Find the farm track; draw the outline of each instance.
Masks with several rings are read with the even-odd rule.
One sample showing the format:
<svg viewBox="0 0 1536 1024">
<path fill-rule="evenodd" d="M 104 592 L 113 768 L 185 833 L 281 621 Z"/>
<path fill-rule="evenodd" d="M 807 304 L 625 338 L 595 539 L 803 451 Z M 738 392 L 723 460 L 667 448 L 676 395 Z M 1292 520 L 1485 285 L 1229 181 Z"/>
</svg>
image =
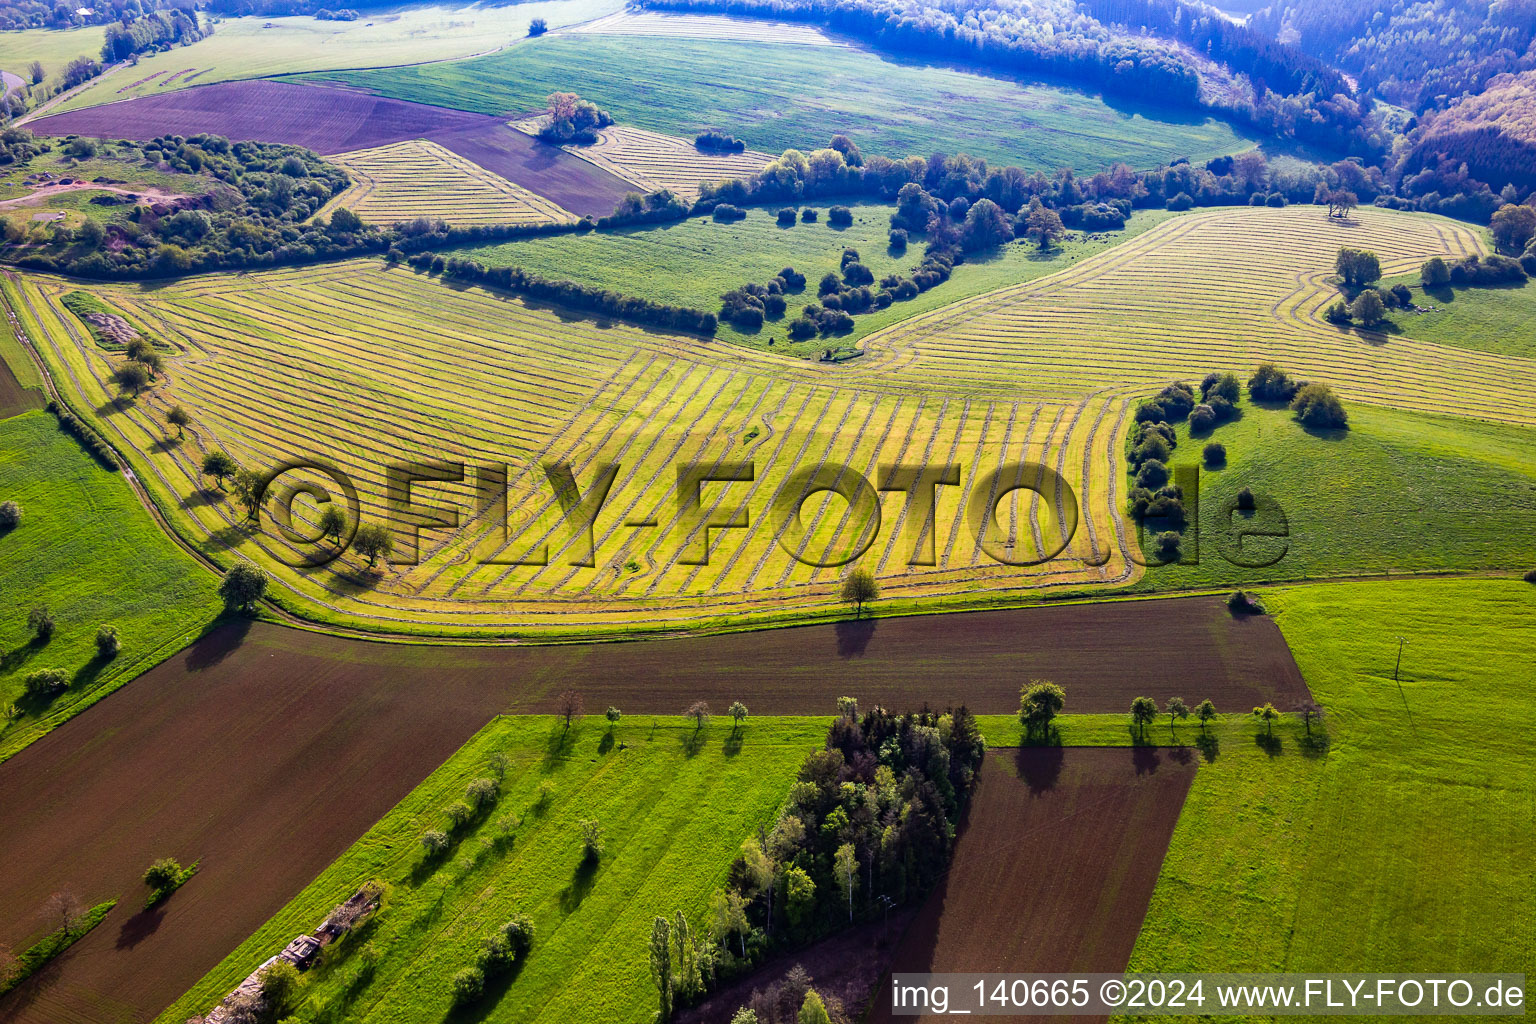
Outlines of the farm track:
<svg viewBox="0 0 1536 1024">
<path fill-rule="evenodd" d="M 1342 229 L 1307 210 L 1204 212 L 1175 220 L 1060 274 L 953 304 L 870 336 L 868 356 L 837 369 L 550 309 L 498 292 L 360 261 L 251 274 L 206 276 L 152 288 L 100 285 L 101 297 L 177 345 L 167 377 L 136 402 L 113 403 L 110 360 L 57 301 L 73 284 L 30 274 L 5 286 L 14 313 L 78 408 L 124 453 L 167 522 L 213 564 L 248 558 L 275 574 L 281 607 L 363 633 L 462 634 L 479 640 L 720 626 L 724 617 L 818 613 L 835 604 L 840 571 L 798 562 L 780 548 L 767 503 L 794 469 L 836 464 L 873 480 L 882 463 L 959 460 L 962 486 L 938 488 L 936 566 L 907 566 L 904 495 L 882 497 L 882 534 L 865 555 L 893 599 L 973 595 L 982 600 L 1135 579 L 1134 542 L 1120 514 L 1123 434 L 1133 400 L 1169 380 L 1278 358 L 1289 370 L 1332 384 L 1349 398 L 1522 422 L 1536 418 L 1536 377 L 1524 361 L 1391 338 L 1377 346 L 1319 327 L 1309 315 L 1329 294 L 1319 254 L 1337 230 L 1379 250 L 1392 268 L 1448 247 L 1476 250 L 1477 238 L 1452 223 L 1365 210 L 1356 229 Z M 307 455 L 329 460 L 355 479 L 365 521 L 387 516 L 382 466 L 397 460 L 508 464 L 508 522 L 465 481 L 418 487 L 421 504 L 459 509 L 457 527 L 422 530 L 420 563 L 371 567 L 350 552 L 325 571 L 291 571 L 278 564 L 308 549 L 272 528 L 252 534 L 237 511 L 200 477 L 201 455 L 218 447 L 251 467 Z M 1083 501 L 1070 548 L 1041 566 L 995 564 L 963 523 L 966 494 L 994 467 L 1024 459 L 1051 466 Z M 709 530 L 707 566 L 680 563 L 680 541 L 698 541 L 700 530 L 673 530 L 676 463 L 715 465 L 745 457 L 757 462 L 752 483 L 705 485 L 704 508 L 711 514 L 747 502 L 748 528 Z M 549 458 L 569 463 L 583 491 L 601 464 L 618 464 L 618 476 L 596 527 L 596 565 L 571 566 L 572 535 L 538 465 Z M 1065 492 L 997 500 L 1005 479 L 989 497 L 1016 546 L 1049 551 L 1065 522 Z M 827 563 L 863 529 L 842 499 L 823 493 L 804 503 L 804 549 Z M 165 443 L 162 411 L 178 401 L 195 413 L 186 444 Z M 1182 276 L 1210 287 L 1151 299 L 1148 283 Z M 1392 359 L 1414 361 L 1404 385 L 1389 385 Z M 546 566 L 505 563 L 547 545 Z M 299 502 L 295 521 L 313 526 L 318 510 Z M 657 522 L 654 534 L 624 526 L 629 520 Z M 1261 274 L 1264 255 L 1287 270 Z"/>
</svg>

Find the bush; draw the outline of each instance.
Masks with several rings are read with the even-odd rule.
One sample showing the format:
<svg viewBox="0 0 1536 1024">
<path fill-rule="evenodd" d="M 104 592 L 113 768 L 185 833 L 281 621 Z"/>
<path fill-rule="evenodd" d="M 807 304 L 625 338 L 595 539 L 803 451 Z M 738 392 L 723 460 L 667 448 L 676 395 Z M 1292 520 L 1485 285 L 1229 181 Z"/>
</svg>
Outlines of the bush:
<svg viewBox="0 0 1536 1024">
<path fill-rule="evenodd" d="M 1533 569 L 1526 572 L 1523 577 L 1526 582 L 1536 584 L 1536 568 Z"/>
<path fill-rule="evenodd" d="M 778 225 L 786 227 L 792 227 L 797 221 L 797 211 L 793 208 L 786 207 L 778 211 L 776 220 Z"/>
<path fill-rule="evenodd" d="M 30 611 L 28 617 L 28 628 L 38 640 L 45 641 L 51 638 L 56 628 L 56 623 L 50 611 L 45 606 L 37 606 Z"/>
<path fill-rule="evenodd" d="M 836 227 L 847 227 L 852 225 L 853 218 L 851 209 L 845 206 L 834 206 L 829 209 L 828 220 L 829 225 Z"/>
<path fill-rule="evenodd" d="M 454 1006 L 463 1006 L 474 1002 L 482 997 L 485 987 L 485 973 L 479 966 L 471 966 L 461 969 L 454 977 L 452 981 Z"/>
<path fill-rule="evenodd" d="M 1198 404 L 1189 412 L 1189 423 L 1192 431 L 1202 433 L 1210 430 L 1216 425 L 1217 417 L 1212 407 L 1205 404 Z"/>
<path fill-rule="evenodd" d="M 1177 532 L 1173 531 L 1164 531 L 1155 536 L 1153 542 L 1154 551 L 1160 560 L 1167 562 L 1177 561 L 1181 555 L 1182 536 Z"/>
<path fill-rule="evenodd" d="M 815 223 L 818 219 L 818 211 L 811 208 L 806 208 L 801 211 L 801 220 L 805 223 Z"/>
<path fill-rule="evenodd" d="M 1425 287 L 1437 287 L 1449 284 L 1451 279 L 1450 270 L 1444 259 L 1436 255 L 1421 265 L 1421 284 Z"/>
<path fill-rule="evenodd" d="M 904 251 L 908 245 L 908 233 L 905 229 L 895 228 L 890 230 L 888 238 L 890 248 L 897 251 Z"/>
<path fill-rule="evenodd" d="M 1317 428 L 1343 428 L 1348 426 L 1348 416 L 1341 402 L 1328 386 L 1321 384 L 1308 384 L 1297 393 L 1290 407 L 1300 422 L 1307 426 Z"/>
<path fill-rule="evenodd" d="M 1296 395 L 1299 385 L 1286 374 L 1273 364 L 1267 363 L 1258 367 L 1248 382 L 1249 395 L 1255 400 L 1275 402 L 1283 401 L 1288 402 Z"/>
<path fill-rule="evenodd" d="M 747 216 L 745 209 L 727 203 L 723 203 L 716 206 L 712 212 L 713 219 L 717 222 L 727 223 L 742 220 Z"/>
<path fill-rule="evenodd" d="M 1284 195 L 1278 192 L 1272 192 L 1267 197 L 1264 204 L 1269 207 L 1279 208 L 1287 206 L 1287 201 Z"/>
<path fill-rule="evenodd" d="M 1169 477 L 1168 469 L 1162 461 L 1155 459 L 1148 459 L 1141 466 L 1137 474 L 1136 481 L 1138 486 L 1151 489 L 1161 488 L 1167 481 Z"/>
<path fill-rule="evenodd" d="M 1166 208 L 1171 211 L 1186 211 L 1192 208 L 1194 204 L 1193 199 L 1185 192 L 1181 191 L 1166 201 Z"/>
<path fill-rule="evenodd" d="M 1228 609 L 1241 614 L 1265 614 L 1265 608 L 1256 596 L 1240 590 L 1230 595 L 1227 601 Z"/>
<path fill-rule="evenodd" d="M 803 341 L 815 336 L 819 330 L 815 321 L 804 316 L 800 316 L 789 323 L 788 332 L 792 340 Z"/>
<path fill-rule="evenodd" d="M 0 504 L 0 529 L 10 529 L 16 527 L 21 521 L 22 510 L 17 502 L 8 500 Z"/>
<path fill-rule="evenodd" d="M 1224 445 L 1217 442 L 1212 442 L 1204 446 L 1202 453 L 1204 462 L 1207 466 L 1212 468 L 1224 465 L 1227 459 L 1227 453 Z"/>
<path fill-rule="evenodd" d="M 68 686 L 68 678 L 61 669 L 39 669 L 30 673 L 25 677 L 23 685 L 27 696 L 37 698 L 50 698 L 64 691 Z"/>
<path fill-rule="evenodd" d="M 534 928 L 532 920 L 525 914 L 517 914 L 500 928 L 500 937 L 506 941 L 515 961 L 524 958 L 530 952 L 534 939 Z"/>
<path fill-rule="evenodd" d="M 159 890 L 174 885 L 179 881 L 183 871 L 182 866 L 173 858 L 163 858 L 153 862 L 143 875 L 143 882 L 152 889 Z"/>
<path fill-rule="evenodd" d="M 695 144 L 696 148 L 707 151 L 730 153 L 740 153 L 745 151 L 746 145 L 744 141 L 724 132 L 712 129 L 696 135 Z"/>
<path fill-rule="evenodd" d="M 111 660 L 119 654 L 121 647 L 121 641 L 116 627 L 109 625 L 104 625 L 99 628 L 95 641 L 99 657 L 104 660 Z"/>
<path fill-rule="evenodd" d="M 1401 308 L 1406 309 L 1414 306 L 1411 289 L 1400 282 L 1391 286 L 1389 292 L 1395 305 Z"/>
<path fill-rule="evenodd" d="M 1324 313 L 1325 319 L 1334 324 L 1345 325 L 1352 322 L 1351 314 L 1347 306 L 1341 299 L 1328 306 Z"/>
<path fill-rule="evenodd" d="M 1253 493 L 1250 488 L 1245 486 L 1241 488 L 1238 494 L 1236 507 L 1240 510 L 1247 511 L 1252 511 L 1256 509 L 1256 500 Z"/>
</svg>

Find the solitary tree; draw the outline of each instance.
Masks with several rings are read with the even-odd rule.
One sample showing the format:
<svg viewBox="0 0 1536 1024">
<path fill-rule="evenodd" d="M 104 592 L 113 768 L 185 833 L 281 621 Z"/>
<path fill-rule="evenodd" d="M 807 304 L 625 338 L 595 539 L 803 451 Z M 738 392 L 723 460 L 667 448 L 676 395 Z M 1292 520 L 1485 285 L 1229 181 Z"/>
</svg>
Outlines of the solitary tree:
<svg viewBox="0 0 1536 1024">
<path fill-rule="evenodd" d="M 1279 716 L 1279 712 L 1274 708 L 1272 703 L 1267 702 L 1264 704 L 1253 708 L 1252 715 L 1260 720 L 1264 725 L 1266 734 L 1272 733 L 1272 724 Z"/>
<path fill-rule="evenodd" d="M 143 875 L 143 881 L 151 890 L 161 890 L 176 883 L 182 874 L 184 868 L 173 858 L 162 858 L 153 862 Z"/>
<path fill-rule="evenodd" d="M 46 920 L 57 923 L 58 931 L 66 935 L 73 933 L 81 924 L 86 908 L 75 894 L 66 890 L 51 894 L 44 903 L 39 915 Z"/>
<path fill-rule="evenodd" d="M 872 573 L 863 568 L 854 568 L 844 579 L 841 591 L 841 599 L 846 602 L 853 602 L 856 606 L 856 615 L 861 617 L 863 604 L 876 600 L 879 596 L 879 587 Z"/>
<path fill-rule="evenodd" d="M 143 363 L 135 360 L 123 363 L 113 372 L 113 379 L 123 392 L 130 392 L 136 398 L 148 384 L 150 379 L 150 369 Z"/>
<path fill-rule="evenodd" d="M 1190 714 L 1190 710 L 1184 701 L 1179 697 L 1175 696 L 1170 698 L 1166 703 L 1166 710 L 1170 717 L 1170 729 L 1174 728 L 1179 720 L 1187 718 Z"/>
<path fill-rule="evenodd" d="M 266 486 L 266 481 L 261 474 L 242 468 L 236 470 L 233 476 L 232 492 L 237 502 L 245 512 L 247 520 L 253 523 L 258 521 L 261 508 L 271 496 Z"/>
<path fill-rule="evenodd" d="M 706 701 L 697 701 L 688 707 L 684 716 L 694 721 L 696 730 L 701 729 L 707 722 L 710 716 L 710 708 Z"/>
<path fill-rule="evenodd" d="M 1194 713 L 1200 723 L 1202 731 L 1204 731 L 1208 722 L 1214 719 L 1217 715 L 1217 711 L 1215 706 L 1211 700 L 1205 699 L 1195 708 Z"/>
<path fill-rule="evenodd" d="M 48 607 L 39 605 L 32 608 L 28 615 L 28 628 L 37 641 L 46 641 L 50 639 L 55 631 L 56 623 Z"/>
<path fill-rule="evenodd" d="M 1310 727 L 1314 718 L 1321 720 L 1323 713 L 1323 707 L 1313 700 L 1308 699 L 1298 702 L 1295 706 L 1295 710 L 1301 713 L 1306 731 L 1310 736 Z"/>
<path fill-rule="evenodd" d="M 1020 721 L 1030 733 L 1044 733 L 1056 715 L 1060 713 L 1065 704 L 1065 693 L 1061 687 L 1049 681 L 1032 679 L 1030 684 L 1021 692 Z"/>
<path fill-rule="evenodd" d="M 178 440 L 183 438 L 185 429 L 190 423 L 190 416 L 182 406 L 178 404 L 172 406 L 166 413 L 167 424 L 176 428 Z"/>
<path fill-rule="evenodd" d="M 573 689 L 567 689 L 559 694 L 557 701 L 558 712 L 566 729 L 570 727 L 575 717 L 579 717 L 583 713 L 584 703 L 582 696 Z"/>
<path fill-rule="evenodd" d="M 234 460 L 223 451 L 216 450 L 208 452 L 204 457 L 201 466 L 202 475 L 214 477 L 220 489 L 224 489 L 225 481 L 237 471 L 238 467 Z"/>
<path fill-rule="evenodd" d="M 245 563 L 240 563 L 231 568 L 226 574 L 219 588 L 219 593 L 229 607 L 248 614 L 253 606 L 264 596 L 268 582 L 267 576 L 259 570 Z"/>
<path fill-rule="evenodd" d="M 1343 428 L 1348 426 L 1348 414 L 1338 396 L 1326 385 L 1319 383 L 1311 383 L 1302 388 L 1292 401 L 1291 408 L 1298 420 L 1308 426 L 1316 428 Z"/>
<path fill-rule="evenodd" d="M 0 530 L 6 530 L 16 527 L 20 523 L 22 515 L 21 506 L 13 500 L 8 500 L 0 503 Z"/>
<path fill-rule="evenodd" d="M 369 567 L 375 566 L 379 557 L 388 557 L 394 546 L 393 537 L 388 528 L 381 524 L 370 523 L 359 526 L 354 536 L 352 546 L 354 550 L 367 557 Z"/>
<path fill-rule="evenodd" d="M 544 18 L 535 18 L 531 20 L 528 31 L 528 36 L 538 36 L 544 34 L 547 30 L 547 20 Z"/>
<path fill-rule="evenodd" d="M 584 819 L 579 822 L 582 850 L 584 862 L 591 864 L 596 863 L 600 858 L 604 850 L 601 826 L 596 820 Z"/>
<path fill-rule="evenodd" d="M 333 538 L 338 544 L 348 522 L 345 511 L 335 503 L 328 503 L 322 511 L 320 517 L 319 524 L 322 536 Z"/>
<path fill-rule="evenodd" d="M 1154 721 L 1159 712 L 1155 700 L 1149 697 L 1142 696 L 1134 699 L 1131 704 L 1130 711 L 1132 722 L 1138 732 L 1144 732 L 1147 725 Z"/>
<path fill-rule="evenodd" d="M 118 631 L 114 625 L 103 625 L 98 630 L 96 637 L 96 643 L 99 657 L 103 660 L 111 660 L 117 656 L 121 648 L 121 642 Z"/>
<path fill-rule="evenodd" d="M 605 717 L 609 724 L 610 730 L 615 727 L 620 723 L 622 716 L 621 710 L 615 706 L 609 706 L 605 713 Z"/>
<path fill-rule="evenodd" d="M 733 731 L 739 729 L 748 716 L 748 709 L 746 705 L 740 701 L 734 701 L 728 709 L 728 713 L 733 720 Z"/>
<path fill-rule="evenodd" d="M 44 81 L 45 73 L 44 65 L 38 60 L 33 60 L 28 69 L 31 82 L 34 86 L 40 84 Z"/>
</svg>

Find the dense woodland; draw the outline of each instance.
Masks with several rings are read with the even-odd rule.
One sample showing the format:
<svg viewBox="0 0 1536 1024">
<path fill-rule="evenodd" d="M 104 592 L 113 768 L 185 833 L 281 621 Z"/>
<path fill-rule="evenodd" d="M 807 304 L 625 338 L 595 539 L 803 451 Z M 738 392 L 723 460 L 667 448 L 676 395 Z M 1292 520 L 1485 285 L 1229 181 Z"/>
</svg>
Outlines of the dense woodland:
<svg viewBox="0 0 1536 1024">
<path fill-rule="evenodd" d="M 93 0 L 89 3 L 67 3 L 62 0 L 0 0 L 0 29 L 36 28 L 40 27 L 65 28 L 107 24 L 134 20 L 152 12 L 163 10 L 178 10 L 189 14 L 196 8 L 192 0 Z"/>
</svg>

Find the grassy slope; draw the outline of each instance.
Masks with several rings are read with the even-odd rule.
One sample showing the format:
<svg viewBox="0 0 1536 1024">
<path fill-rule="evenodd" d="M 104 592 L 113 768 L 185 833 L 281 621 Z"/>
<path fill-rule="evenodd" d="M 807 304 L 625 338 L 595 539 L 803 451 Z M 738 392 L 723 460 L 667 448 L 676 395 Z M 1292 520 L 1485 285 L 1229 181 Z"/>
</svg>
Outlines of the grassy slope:
<svg viewBox="0 0 1536 1024">
<path fill-rule="evenodd" d="M 56 109 L 60 111 L 217 82 L 285 73 L 388 66 L 467 57 L 499 48 L 525 37 L 531 18 L 544 17 L 552 28 L 594 19 L 618 11 L 622 5 L 616 0 L 539 0 L 507 6 L 427 5 L 390 10 L 370 9 L 355 21 L 326 21 L 308 17 L 249 17 L 220 19 L 213 35 L 190 46 L 151 55 L 84 90 Z M 176 74 L 187 69 L 200 70 L 196 77 Z M 157 72 L 157 78 L 137 85 Z M 175 76 L 168 87 L 160 83 Z"/>
<path fill-rule="evenodd" d="M 1414 339 L 1482 351 L 1536 358 L 1536 283 L 1528 282 L 1520 287 L 1472 288 L 1437 288 L 1427 293 L 1419 284 L 1418 274 L 1389 279 L 1385 284 L 1403 283 L 1411 288 L 1415 304 L 1436 310 L 1423 314 L 1393 310 L 1389 318 L 1402 334 Z"/>
<path fill-rule="evenodd" d="M 175 548 L 139 504 L 121 478 L 98 467 L 46 412 L 32 412 L 0 422 L 0 500 L 16 500 L 23 507 L 22 525 L 0 537 L 0 558 L 5 564 L 0 609 L 0 708 L 18 700 L 26 673 L 41 668 L 61 668 L 71 676 L 71 688 L 42 710 L 22 700 L 27 715 L 0 723 L 0 757 L 7 756 L 181 647 L 217 614 L 216 580 Z M 46 646 L 33 646 L 26 622 L 30 608 L 46 604 L 57 621 L 57 632 Z M 96 659 L 94 635 L 101 624 L 117 625 L 123 645 L 117 660 L 104 664 Z"/>
<path fill-rule="evenodd" d="M 1131 112 L 1065 87 L 1021 84 L 942 68 L 898 63 L 861 50 L 741 42 L 585 35 L 545 38 L 493 56 L 460 63 L 324 76 L 396 97 L 493 113 L 536 110 L 552 90 L 575 89 L 611 111 L 619 122 L 689 138 L 707 127 L 721 128 L 743 138 L 751 148 L 769 152 L 821 146 L 836 132 L 850 132 L 866 152 L 897 156 L 964 152 L 993 161 L 1049 171 L 1066 164 L 1088 174 L 1117 160 L 1146 168 L 1181 154 L 1197 160 L 1250 147 L 1225 123 L 1168 111 Z"/>
<path fill-rule="evenodd" d="M 816 300 L 816 286 L 823 274 L 840 270 L 843 247 L 854 247 L 878 280 L 890 272 L 910 273 L 922 262 L 922 237 L 915 237 L 905 252 L 897 255 L 888 248 L 889 218 L 894 206 L 874 204 L 854 206 L 854 225 L 836 230 L 826 223 L 827 203 L 814 203 L 821 214 L 819 222 L 783 228 L 776 224 L 777 207 L 748 209 L 747 219 L 728 225 L 704 217 L 658 227 L 526 239 L 455 250 L 490 265 L 517 265 L 547 276 L 568 279 L 668 303 L 718 311 L 720 295 L 749 281 L 763 283 L 788 264 L 807 276 L 807 289 L 790 299 L 785 317 L 749 334 L 722 322 L 718 337 L 762 349 L 773 339 L 775 351 L 817 355 L 831 343 L 846 344 L 899 320 L 978 293 L 1047 275 L 1128 239 L 1174 215 L 1164 211 L 1139 211 L 1125 231 L 1106 234 L 1104 241 L 1068 241 L 1043 258 L 1033 245 L 1021 242 L 967 260 L 948 282 L 886 310 L 858 315 L 851 335 L 792 344 L 786 327 L 804 305 Z"/>
<path fill-rule="evenodd" d="M 70 60 L 84 55 L 98 60 L 104 39 L 104 26 L 94 26 L 68 30 L 34 29 L 0 32 L 0 68 L 17 75 L 30 82 L 28 68 L 33 60 L 41 61 L 49 78 L 53 78 Z"/>
<path fill-rule="evenodd" d="M 1150 568 L 1138 585 L 1140 589 L 1162 589 L 1364 573 L 1528 568 L 1536 563 L 1536 434 L 1526 429 L 1350 405 L 1351 429 L 1326 436 L 1309 433 L 1286 410 L 1257 407 L 1244 400 L 1242 418 L 1217 428 L 1210 436 L 1191 440 L 1183 423 L 1173 464 L 1196 465 L 1205 442 L 1217 441 L 1227 446 L 1228 462 L 1224 469 L 1202 469 L 1200 497 L 1203 527 L 1199 564 Z M 1272 568 L 1233 566 L 1218 554 L 1223 510 L 1243 486 L 1274 499 L 1284 511 L 1290 532 L 1288 551 Z M 1262 554 L 1273 541 L 1246 540 Z"/>
<path fill-rule="evenodd" d="M 389 883 L 384 910 L 367 936 L 384 955 L 371 981 L 352 987 L 359 959 L 346 943 L 308 979 L 311 1010 L 334 1005 L 335 1019 L 350 1015 L 376 1022 L 437 1020 L 449 1007 L 451 975 L 471 961 L 482 937 L 517 911 L 534 918 L 537 939 L 529 960 L 503 996 L 486 998 L 484 1019 L 499 1021 L 648 1020 L 654 998 L 643 952 L 653 917 L 684 909 L 699 926 L 707 900 L 746 837 L 775 814 L 805 754 L 821 743 L 826 719 L 751 720 L 733 748 L 727 720 L 712 721 L 695 753 L 686 747 L 694 729 L 680 719 L 626 719 L 615 734 L 626 749 L 605 742 L 607 727 L 599 716 L 581 721 L 563 744 L 557 721 L 544 716 L 496 720 L 466 745 L 160 1020 L 171 1022 L 205 1010 L 265 958 L 320 921 L 331 907 L 372 877 Z M 422 869 L 419 837 L 425 829 L 441 827 L 445 808 L 460 798 L 468 781 L 486 774 L 486 756 L 500 748 L 513 758 L 500 802 L 435 869 Z M 583 879 L 578 869 L 580 819 L 600 821 L 607 848 L 595 876 Z M 524 819 L 511 848 L 500 852 L 487 844 L 497 818 L 509 812 Z M 542 813 L 533 806 L 545 781 L 554 785 L 554 798 Z"/>
<path fill-rule="evenodd" d="M 1250 746 L 1223 752 L 1201 768 L 1180 820 L 1130 966 L 1133 970 L 1536 971 L 1536 892 L 1530 885 L 1530 824 L 1536 800 L 1536 763 L 1531 760 L 1526 727 L 1536 709 L 1536 587 L 1516 581 L 1479 580 L 1336 584 L 1286 590 L 1269 599 L 1314 693 L 1328 709 L 1332 744 L 1325 756 L 1305 756 L 1290 742 L 1272 759 Z M 1392 681 L 1399 636 L 1406 637 L 1400 688 Z"/>
</svg>

